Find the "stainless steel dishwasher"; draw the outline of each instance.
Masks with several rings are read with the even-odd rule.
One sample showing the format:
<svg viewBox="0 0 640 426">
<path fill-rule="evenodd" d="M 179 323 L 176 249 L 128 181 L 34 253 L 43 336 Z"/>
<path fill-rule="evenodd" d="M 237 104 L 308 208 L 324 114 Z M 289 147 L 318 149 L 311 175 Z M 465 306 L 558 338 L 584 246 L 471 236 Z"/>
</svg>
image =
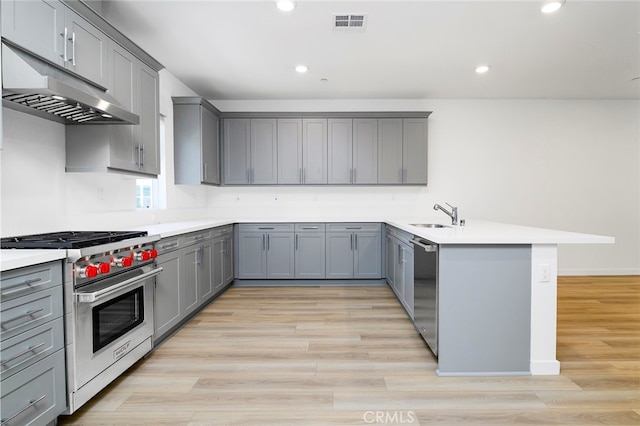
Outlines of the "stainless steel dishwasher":
<svg viewBox="0 0 640 426">
<path fill-rule="evenodd" d="M 434 354 L 438 356 L 438 245 L 430 241 L 415 236 L 411 241 L 414 246 L 414 320 L 415 326 Z"/>
</svg>

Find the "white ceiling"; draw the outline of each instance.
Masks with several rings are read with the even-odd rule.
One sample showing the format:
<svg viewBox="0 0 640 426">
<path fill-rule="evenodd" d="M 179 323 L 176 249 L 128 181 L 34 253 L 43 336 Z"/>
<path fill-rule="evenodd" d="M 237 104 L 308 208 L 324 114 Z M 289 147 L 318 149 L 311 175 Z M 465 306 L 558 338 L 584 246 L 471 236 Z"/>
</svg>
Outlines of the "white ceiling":
<svg viewBox="0 0 640 426">
<path fill-rule="evenodd" d="M 213 100 L 332 99 L 433 99 L 457 98 L 542 99 L 640 99 L 640 67 L 640 1 L 590 1 L 568 0 L 563 8 L 552 16 L 539 12 L 542 1 L 328 1 L 299 0 L 294 12 L 285 13 L 276 9 L 274 1 L 230 1 L 104 0 L 101 11 L 108 20 L 160 62 L 174 75 L 203 97 Z M 337 13 L 367 13 L 368 21 L 365 31 L 333 30 L 333 15 Z M 488 74 L 478 75 L 473 70 L 482 62 L 492 65 Z M 310 68 L 305 75 L 298 75 L 293 68 L 301 62 Z"/>
</svg>

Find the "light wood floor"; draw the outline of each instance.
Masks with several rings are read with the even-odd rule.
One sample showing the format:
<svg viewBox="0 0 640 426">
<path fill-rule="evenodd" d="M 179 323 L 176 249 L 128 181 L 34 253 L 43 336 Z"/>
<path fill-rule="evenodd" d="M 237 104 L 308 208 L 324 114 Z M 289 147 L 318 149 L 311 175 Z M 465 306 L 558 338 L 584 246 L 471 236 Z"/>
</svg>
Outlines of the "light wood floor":
<svg viewBox="0 0 640 426">
<path fill-rule="evenodd" d="M 146 359 L 136 365 L 73 416 L 59 418 L 60 424 L 97 425 L 111 424 L 196 425 L 221 424 L 359 424 L 612 425 L 640 425 L 640 276 L 624 277 L 560 277 L 558 289 L 558 358 L 561 362 L 561 376 L 494 377 L 459 378 L 435 376 L 436 362 L 388 287 L 250 288 L 231 288 Z"/>
</svg>

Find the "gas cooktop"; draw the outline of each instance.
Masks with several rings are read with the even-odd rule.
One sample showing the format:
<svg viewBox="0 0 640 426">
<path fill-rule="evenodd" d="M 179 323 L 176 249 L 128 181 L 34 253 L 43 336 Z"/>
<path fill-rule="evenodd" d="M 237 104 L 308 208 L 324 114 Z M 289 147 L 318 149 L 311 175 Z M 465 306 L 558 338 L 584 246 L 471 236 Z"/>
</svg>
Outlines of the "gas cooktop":
<svg viewBox="0 0 640 426">
<path fill-rule="evenodd" d="M 148 235 L 147 231 L 64 231 L 62 232 L 57 232 L 1 238 L 0 243 L 2 249 L 76 249 L 100 245 Z"/>
</svg>

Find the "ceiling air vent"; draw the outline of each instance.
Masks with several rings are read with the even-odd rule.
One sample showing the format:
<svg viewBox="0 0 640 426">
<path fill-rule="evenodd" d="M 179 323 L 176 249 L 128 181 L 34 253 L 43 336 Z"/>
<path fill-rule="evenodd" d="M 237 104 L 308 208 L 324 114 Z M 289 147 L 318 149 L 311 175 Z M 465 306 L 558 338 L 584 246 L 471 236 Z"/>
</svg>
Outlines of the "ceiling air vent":
<svg viewBox="0 0 640 426">
<path fill-rule="evenodd" d="M 358 29 L 363 30 L 366 24 L 367 16 L 366 14 L 334 14 L 334 29 Z"/>
</svg>

